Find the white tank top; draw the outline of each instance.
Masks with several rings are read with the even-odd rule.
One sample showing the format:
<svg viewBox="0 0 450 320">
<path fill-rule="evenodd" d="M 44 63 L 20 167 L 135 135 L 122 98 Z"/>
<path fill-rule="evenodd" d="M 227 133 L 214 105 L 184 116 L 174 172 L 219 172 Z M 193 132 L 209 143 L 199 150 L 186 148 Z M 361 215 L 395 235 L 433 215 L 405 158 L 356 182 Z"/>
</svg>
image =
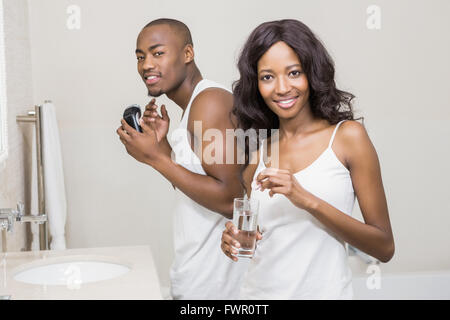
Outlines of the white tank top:
<svg viewBox="0 0 450 320">
<path fill-rule="evenodd" d="M 260 191 L 256 190 L 251 192 L 251 197 L 260 200 L 258 223 L 263 233 L 263 239 L 258 243 L 255 255 L 250 264 L 241 291 L 241 298 L 248 299 L 352 299 L 353 295 L 352 282 L 352 274 L 348 264 L 347 255 L 344 242 L 329 230 L 308 212 L 293 205 L 284 195 L 276 194 L 270 199 L 268 190 Z M 339 160 L 332 149 L 332 144 L 337 130 L 342 121 L 336 125 L 328 146 L 318 158 L 309 166 L 294 175 L 302 187 L 346 214 L 351 215 L 355 200 L 355 196 L 349 171 Z M 259 163 L 254 178 L 266 167 L 263 160 L 263 151 L 261 146 Z"/>
<path fill-rule="evenodd" d="M 175 257 L 170 271 L 171 285 L 171 294 L 174 299 L 238 299 L 240 284 L 248 264 L 244 261 L 236 264 L 223 254 L 220 246 L 222 233 L 228 220 L 223 216 L 204 207 L 192 200 L 176 188 L 178 201 L 174 213 L 174 235 Z M 230 92 L 226 87 L 209 80 L 203 79 L 196 85 L 191 98 L 183 115 L 178 130 L 171 136 L 172 148 L 176 158 L 175 161 L 186 169 L 198 174 L 206 175 L 199 159 L 193 151 L 189 142 L 189 133 L 187 129 L 189 115 L 192 102 L 199 93 L 208 88 L 215 87 L 224 89 Z"/>
</svg>

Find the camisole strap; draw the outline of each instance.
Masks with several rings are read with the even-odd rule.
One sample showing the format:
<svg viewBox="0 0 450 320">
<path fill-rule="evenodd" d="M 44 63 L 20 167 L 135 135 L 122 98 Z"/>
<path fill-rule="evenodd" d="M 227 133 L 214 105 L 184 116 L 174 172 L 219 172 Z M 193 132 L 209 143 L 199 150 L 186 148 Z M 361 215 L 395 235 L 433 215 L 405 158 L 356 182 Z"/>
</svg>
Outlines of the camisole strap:
<svg viewBox="0 0 450 320">
<path fill-rule="evenodd" d="M 261 165 L 261 161 L 262 162 L 264 161 L 263 156 L 264 148 L 264 144 L 267 144 L 267 140 L 263 140 L 261 143 L 261 145 L 259 149 L 259 159 L 260 163 L 257 165 Z"/>
<path fill-rule="evenodd" d="M 338 128 L 339 128 L 340 124 L 344 122 L 345 121 L 347 120 L 341 120 L 336 126 L 334 130 L 328 146 L 328 148 L 331 148 L 332 145 L 334 140 L 335 136 L 336 133 Z"/>
</svg>

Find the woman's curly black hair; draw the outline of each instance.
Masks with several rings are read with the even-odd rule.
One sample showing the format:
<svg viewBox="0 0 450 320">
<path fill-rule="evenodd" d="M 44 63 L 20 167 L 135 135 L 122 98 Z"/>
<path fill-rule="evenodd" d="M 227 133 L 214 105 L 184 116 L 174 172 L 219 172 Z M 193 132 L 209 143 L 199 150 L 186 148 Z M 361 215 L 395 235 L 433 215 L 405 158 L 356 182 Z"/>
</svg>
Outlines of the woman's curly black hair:
<svg viewBox="0 0 450 320">
<path fill-rule="evenodd" d="M 354 116 L 351 103 L 354 95 L 336 88 L 334 62 L 321 42 L 306 25 L 297 20 L 287 19 L 276 21 L 266 22 L 260 25 L 251 33 L 242 50 L 238 62 L 238 67 L 241 78 L 233 83 L 234 106 L 232 112 L 237 120 L 237 127 L 244 130 L 253 129 L 257 132 L 261 129 L 267 129 L 269 137 L 271 129 L 279 129 L 279 118 L 265 103 L 258 89 L 257 64 L 264 53 L 277 42 L 283 41 L 293 49 L 298 56 L 309 83 L 310 94 L 309 99 L 311 110 L 315 117 L 328 120 L 330 124 L 335 124 L 342 120 L 354 120 Z M 242 168 L 240 178 L 243 186 L 242 173 L 248 165 L 250 151 L 247 140 L 245 148 L 245 164 Z M 257 148 L 261 144 L 257 143 Z"/>
</svg>

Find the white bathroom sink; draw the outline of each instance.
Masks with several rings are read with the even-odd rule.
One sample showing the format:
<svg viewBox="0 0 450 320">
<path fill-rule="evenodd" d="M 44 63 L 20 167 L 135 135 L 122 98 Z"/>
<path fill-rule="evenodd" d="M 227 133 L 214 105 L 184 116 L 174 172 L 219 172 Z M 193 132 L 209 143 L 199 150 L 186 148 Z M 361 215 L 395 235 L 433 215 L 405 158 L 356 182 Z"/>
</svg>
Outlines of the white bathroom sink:
<svg viewBox="0 0 450 320">
<path fill-rule="evenodd" d="M 48 259 L 36 261 L 30 264 L 23 266 L 15 273 L 14 278 L 17 281 L 30 284 L 41 285 L 62 285 L 75 288 L 79 285 L 89 283 L 112 279 L 123 275 L 129 272 L 131 268 L 127 265 L 111 261 L 105 261 L 106 259 L 95 259 L 87 257 L 66 257 L 63 259 Z"/>
</svg>

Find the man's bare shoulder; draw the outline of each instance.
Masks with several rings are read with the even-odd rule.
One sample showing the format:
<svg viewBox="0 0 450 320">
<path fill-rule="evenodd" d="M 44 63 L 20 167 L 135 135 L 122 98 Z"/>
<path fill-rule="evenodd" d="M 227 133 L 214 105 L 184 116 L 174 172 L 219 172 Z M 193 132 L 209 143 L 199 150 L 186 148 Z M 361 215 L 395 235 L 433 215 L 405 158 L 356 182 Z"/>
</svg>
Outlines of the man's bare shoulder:
<svg viewBox="0 0 450 320">
<path fill-rule="evenodd" d="M 213 88 L 208 88 L 199 93 L 195 98 L 192 103 L 191 110 L 195 112 L 196 111 L 220 112 L 227 112 L 231 111 L 233 104 L 233 95 L 228 91 L 224 89 L 220 88 Z"/>
<path fill-rule="evenodd" d="M 226 122 L 230 121 L 230 113 L 233 107 L 233 95 L 227 90 L 220 88 L 207 88 L 198 94 L 193 101 L 191 107 L 189 118 L 189 122 L 194 121 L 204 121 L 207 127 L 209 122 L 211 124 L 216 124 L 220 122 L 226 121 Z"/>
</svg>

